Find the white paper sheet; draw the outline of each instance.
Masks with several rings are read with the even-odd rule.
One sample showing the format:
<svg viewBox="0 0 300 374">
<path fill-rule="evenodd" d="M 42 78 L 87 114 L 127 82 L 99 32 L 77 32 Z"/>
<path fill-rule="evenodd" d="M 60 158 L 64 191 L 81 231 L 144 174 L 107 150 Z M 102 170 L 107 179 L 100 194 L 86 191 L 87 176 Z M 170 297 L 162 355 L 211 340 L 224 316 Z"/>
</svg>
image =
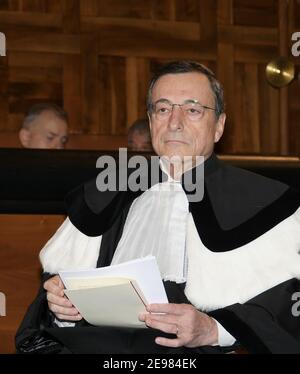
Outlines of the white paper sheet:
<svg viewBox="0 0 300 374">
<path fill-rule="evenodd" d="M 143 258 L 130 261 L 121 264 L 105 267 L 87 270 L 77 271 L 61 271 L 59 274 L 66 288 L 70 288 L 70 284 L 69 280 L 72 278 L 93 278 L 98 276 L 101 277 L 124 277 L 135 280 L 139 286 L 149 304 L 156 303 L 168 303 L 167 296 L 162 281 L 156 259 L 154 256 L 148 256 Z"/>
</svg>

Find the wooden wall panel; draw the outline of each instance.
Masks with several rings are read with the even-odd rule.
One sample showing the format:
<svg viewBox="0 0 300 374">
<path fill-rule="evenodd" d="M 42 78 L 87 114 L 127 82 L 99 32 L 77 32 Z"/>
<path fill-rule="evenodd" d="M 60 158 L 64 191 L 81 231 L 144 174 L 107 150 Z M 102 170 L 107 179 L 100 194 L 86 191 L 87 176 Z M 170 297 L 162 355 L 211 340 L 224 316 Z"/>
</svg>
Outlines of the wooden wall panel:
<svg viewBox="0 0 300 374">
<path fill-rule="evenodd" d="M 81 74 L 82 94 L 81 103 L 82 107 L 81 118 L 81 132 L 86 133 L 97 134 L 99 127 L 99 115 L 98 104 L 100 100 L 99 96 L 98 73 L 97 39 L 92 35 L 81 36 Z M 118 111 L 116 107 L 116 112 Z"/>
<path fill-rule="evenodd" d="M 290 127 L 291 131 L 289 133 L 289 141 L 291 153 L 295 154 L 299 154 L 300 146 L 300 108 L 299 101 L 300 91 L 299 87 L 300 83 L 300 79 L 293 81 L 289 87 L 288 98 L 289 109 L 290 119 Z"/>
<path fill-rule="evenodd" d="M 99 103 L 100 119 L 99 134 L 122 134 L 126 133 L 126 102 L 124 98 L 126 95 L 125 79 L 126 63 L 125 58 L 100 57 L 99 82 L 99 91 L 100 99 Z"/>
<path fill-rule="evenodd" d="M 76 134 L 81 132 L 82 94 L 81 67 L 81 61 L 76 54 L 72 55 L 65 55 L 63 58 L 63 87 L 64 109 L 68 112 L 71 131 Z"/>
<path fill-rule="evenodd" d="M 44 245 L 57 229 L 64 219 L 64 216 L 20 215 L 0 215 L 0 225 L 1 229 L 0 242 L 0 291 L 6 295 L 6 304 L 7 308 L 5 317 L 0 317 L 0 353 L 14 353 L 14 338 L 16 331 L 20 324 L 29 305 L 32 301 L 36 294 L 40 283 L 40 277 L 41 269 L 38 257 L 39 252 Z"/>
<path fill-rule="evenodd" d="M 225 90 L 226 112 L 227 116 L 226 123 L 226 130 L 221 141 L 218 145 L 219 148 L 223 153 L 227 146 L 233 153 L 237 153 L 237 149 L 239 146 L 239 139 L 236 135 L 236 129 L 234 125 L 234 84 L 235 80 L 234 73 L 234 45 L 228 41 L 221 39 L 223 38 L 221 29 L 225 27 L 230 27 L 233 23 L 233 11 L 232 0 L 218 0 L 217 19 L 218 35 L 217 60 L 223 62 L 217 64 L 217 75 L 223 85 Z"/>
<path fill-rule="evenodd" d="M 212 45 L 216 47 L 217 33 L 217 0 L 202 0 L 199 8 L 200 16 L 200 36 L 202 41 L 207 40 L 211 41 Z"/>
<path fill-rule="evenodd" d="M 265 1 L 257 0 L 234 0 L 234 23 L 237 25 L 253 26 L 270 27 L 277 27 L 277 10 L 278 0 L 263 0 Z"/>
<path fill-rule="evenodd" d="M 260 124 L 261 154 L 266 154 L 275 155 L 279 153 L 279 147 L 280 143 L 279 134 L 279 94 L 278 90 L 269 85 L 264 78 L 265 74 L 265 65 L 260 64 L 258 68 L 259 76 L 259 95 L 258 99 L 259 103 L 259 112 Z"/>
<path fill-rule="evenodd" d="M 300 102 L 299 98 L 300 92 L 300 56 L 292 58 L 296 68 L 296 79 L 289 85 L 288 90 L 287 97 L 288 109 L 287 107 L 288 115 L 288 122 L 289 126 L 288 139 L 289 153 L 294 154 L 299 154 L 300 146 Z M 300 30 L 300 3 L 298 0 L 295 0 L 289 4 L 288 34 L 295 32 Z"/>
<path fill-rule="evenodd" d="M 257 64 L 237 64 L 235 67 L 235 93 L 236 91 L 234 107 L 234 122 L 241 125 L 236 127 L 235 137 L 234 141 L 238 139 L 237 143 L 240 145 L 241 149 L 237 149 L 237 153 L 244 151 L 251 153 L 260 153 L 260 133 L 258 91 L 258 73 Z"/>
<path fill-rule="evenodd" d="M 298 0 L 290 0 L 286 8 L 277 0 L 133 0 L 129 2 L 121 0 L 2 0 L 0 6 L 0 31 L 5 33 L 7 38 L 7 58 L 1 58 L 0 69 L 0 94 L 2 98 L 0 106 L 0 146 L 5 146 L 3 138 L 8 139 L 8 133 L 16 133 L 21 124 L 24 114 L 34 102 L 52 101 L 65 107 L 70 117 L 70 133 L 78 136 L 82 134 L 82 148 L 89 147 L 86 139 L 105 136 L 112 138 L 105 146 L 112 149 L 116 144 L 114 137 L 125 136 L 129 126 L 137 118 L 145 117 L 145 98 L 149 79 L 158 61 L 168 61 L 181 58 L 198 60 L 213 65 L 225 89 L 227 108 L 227 130 L 219 147 L 220 151 L 228 153 L 247 153 L 268 152 L 279 154 L 300 152 L 295 137 L 299 130 L 295 117 L 298 110 L 292 109 L 288 103 L 291 93 L 285 90 L 270 91 L 273 101 L 280 97 L 279 113 L 262 113 L 261 107 L 269 108 L 267 102 L 271 100 L 269 95 L 263 96 L 260 90 L 265 80 L 262 67 L 282 51 L 281 45 L 290 46 L 290 32 L 300 27 L 300 5 Z M 255 121 L 247 131 L 252 141 L 244 141 L 245 131 L 241 124 L 250 121 Z M 243 92 L 239 92 L 242 106 L 235 110 L 235 90 L 244 88 Z M 271 128 L 274 135 L 269 139 L 267 128 Z"/>
<path fill-rule="evenodd" d="M 136 57 L 128 57 L 126 60 L 126 97 L 130 97 L 130 100 L 127 100 L 127 123 L 133 123 L 138 117 L 138 106 L 139 104 L 138 99 L 139 95 L 138 82 L 138 62 Z"/>
<path fill-rule="evenodd" d="M 9 114 L 8 98 L 7 94 L 8 88 L 8 57 L 0 57 L 0 123 L 2 124 L 1 128 L 4 130 L 9 130 L 8 125 L 8 112 Z"/>
<path fill-rule="evenodd" d="M 299 1 L 295 1 L 297 2 L 294 2 L 294 23 L 295 27 L 299 29 L 300 27 L 300 5 Z"/>
<path fill-rule="evenodd" d="M 145 118 L 146 116 L 146 98 L 148 86 L 151 78 L 150 66 L 150 62 L 149 59 L 143 58 L 137 58 L 137 73 L 138 83 L 137 87 L 138 91 L 138 101 L 137 114 L 137 118 Z M 128 117 L 127 119 L 127 127 L 130 127 L 129 126 L 132 122 Z"/>
</svg>

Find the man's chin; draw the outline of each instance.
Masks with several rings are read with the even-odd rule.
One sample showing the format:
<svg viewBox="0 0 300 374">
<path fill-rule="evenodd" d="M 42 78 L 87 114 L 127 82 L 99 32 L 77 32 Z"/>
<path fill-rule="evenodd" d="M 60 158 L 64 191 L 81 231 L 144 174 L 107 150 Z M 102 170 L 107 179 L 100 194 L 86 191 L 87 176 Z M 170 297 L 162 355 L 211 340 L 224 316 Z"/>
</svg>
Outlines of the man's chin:
<svg viewBox="0 0 300 374">
<path fill-rule="evenodd" d="M 182 163 L 184 159 L 185 155 L 184 155 L 180 153 L 172 153 L 172 152 L 160 156 L 163 160 L 169 163 L 175 164 L 178 163 Z"/>
<path fill-rule="evenodd" d="M 168 150 L 170 149 L 166 150 L 164 151 L 166 152 L 160 154 L 161 157 L 165 157 L 173 160 L 173 162 L 185 161 L 183 160 L 186 158 L 194 158 L 195 156 L 190 150 L 186 149 L 176 149 Z"/>
</svg>

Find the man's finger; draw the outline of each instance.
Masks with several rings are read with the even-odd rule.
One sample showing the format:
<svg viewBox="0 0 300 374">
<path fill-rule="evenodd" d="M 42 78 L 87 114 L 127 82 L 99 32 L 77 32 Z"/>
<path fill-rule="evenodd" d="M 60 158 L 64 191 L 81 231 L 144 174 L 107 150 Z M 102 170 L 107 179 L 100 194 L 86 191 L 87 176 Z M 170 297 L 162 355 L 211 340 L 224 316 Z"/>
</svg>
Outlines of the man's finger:
<svg viewBox="0 0 300 374">
<path fill-rule="evenodd" d="M 159 321 L 152 320 L 148 321 L 146 318 L 146 325 L 149 327 L 162 331 L 166 333 L 175 334 L 175 336 L 178 332 L 178 328 L 176 324 L 175 323 L 171 324 L 166 323 Z"/>
<path fill-rule="evenodd" d="M 58 286 L 63 289 L 64 289 L 64 285 L 60 277 L 59 276 L 58 282 Z"/>
<path fill-rule="evenodd" d="M 149 304 L 147 307 L 147 311 L 151 313 L 166 313 L 176 315 L 182 315 L 184 312 L 185 308 L 184 304 L 176 304 L 171 303 L 167 304 Z"/>
<path fill-rule="evenodd" d="M 53 304 L 54 304 L 65 307 L 69 307 L 69 308 L 73 307 L 73 304 L 65 297 L 58 296 L 52 293 L 47 292 L 47 300 Z"/>
<path fill-rule="evenodd" d="M 59 296 L 64 296 L 64 294 L 63 287 L 59 287 L 58 282 L 57 283 L 53 280 L 51 279 L 44 283 L 44 289 L 49 292 L 55 294 Z"/>
<path fill-rule="evenodd" d="M 173 324 L 178 325 L 178 317 L 173 314 L 164 314 L 150 313 L 146 315 L 145 314 L 144 320 L 145 320 L 147 324 L 153 322 L 160 322 L 168 324 Z"/>
<path fill-rule="evenodd" d="M 138 317 L 140 321 L 144 322 L 146 318 L 147 315 L 148 317 L 149 313 L 148 313 L 143 312 L 139 314 Z"/>
<path fill-rule="evenodd" d="M 159 345 L 169 347 L 173 347 L 175 348 L 183 346 L 183 345 L 180 340 L 181 339 L 170 339 L 162 337 L 158 337 L 155 339 L 155 343 Z"/>
<path fill-rule="evenodd" d="M 75 316 L 79 314 L 78 310 L 75 307 L 69 308 L 62 307 L 56 304 L 50 303 L 49 304 L 49 309 L 54 313 L 57 315 L 60 314 L 62 314 L 66 316 Z"/>
<path fill-rule="evenodd" d="M 70 321 L 74 321 L 74 322 L 78 321 L 82 319 L 82 317 L 79 313 L 77 316 L 72 316 L 60 314 L 56 314 L 56 317 L 60 320 Z"/>
</svg>

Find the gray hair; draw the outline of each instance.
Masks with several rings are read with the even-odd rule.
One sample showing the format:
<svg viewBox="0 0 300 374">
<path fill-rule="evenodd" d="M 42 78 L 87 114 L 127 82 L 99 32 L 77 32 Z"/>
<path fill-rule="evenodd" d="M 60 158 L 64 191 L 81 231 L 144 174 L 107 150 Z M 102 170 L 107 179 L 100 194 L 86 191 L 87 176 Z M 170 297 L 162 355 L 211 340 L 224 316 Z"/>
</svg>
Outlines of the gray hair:
<svg viewBox="0 0 300 374">
<path fill-rule="evenodd" d="M 182 60 L 171 62 L 163 66 L 153 77 L 150 82 L 150 83 L 147 95 L 147 109 L 149 113 L 152 113 L 152 94 L 153 88 L 156 82 L 163 76 L 169 74 L 177 74 L 184 73 L 197 72 L 205 75 L 208 79 L 214 96 L 215 102 L 215 113 L 217 120 L 225 109 L 223 88 L 220 82 L 216 78 L 213 72 L 204 65 L 194 61 Z"/>
<path fill-rule="evenodd" d="M 41 114 L 46 111 L 48 111 L 52 112 L 55 116 L 64 121 L 68 124 L 68 114 L 62 108 L 57 105 L 53 103 L 40 103 L 32 106 L 27 113 L 23 121 L 22 128 L 24 128 L 28 129 L 32 123 Z"/>
</svg>

